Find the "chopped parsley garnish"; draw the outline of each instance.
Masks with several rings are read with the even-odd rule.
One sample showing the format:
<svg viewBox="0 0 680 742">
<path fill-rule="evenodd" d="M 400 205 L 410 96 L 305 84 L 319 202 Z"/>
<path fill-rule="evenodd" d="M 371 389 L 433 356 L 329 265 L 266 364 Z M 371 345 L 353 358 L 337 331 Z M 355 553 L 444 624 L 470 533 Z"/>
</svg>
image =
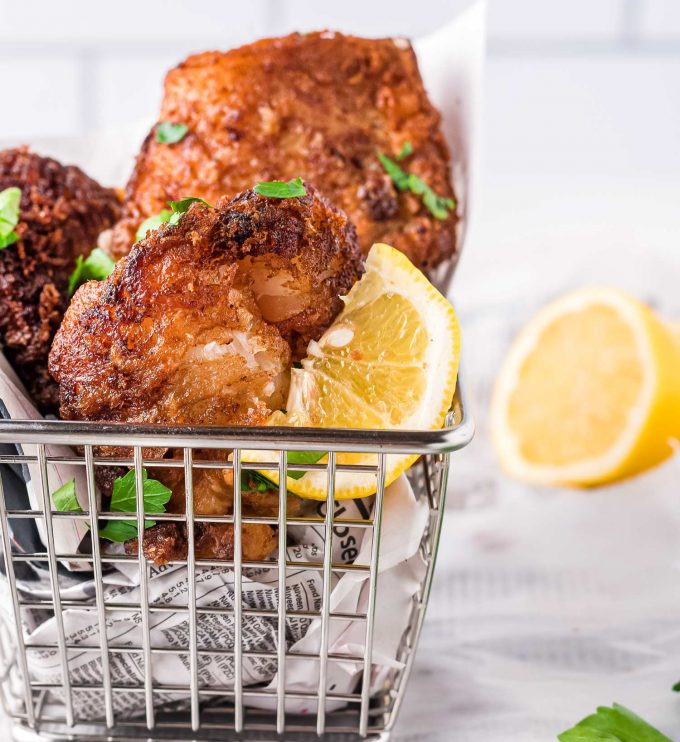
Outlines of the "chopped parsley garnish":
<svg viewBox="0 0 680 742">
<path fill-rule="evenodd" d="M 128 473 L 114 481 L 110 505 L 110 512 L 136 512 L 135 471 L 131 469 Z M 144 512 L 156 513 L 165 511 L 165 506 L 172 494 L 171 490 L 157 480 L 149 479 L 147 471 L 142 469 Z M 138 533 L 137 520 L 128 520 L 116 521 L 110 520 L 99 532 L 100 537 L 115 542 L 123 542 L 136 537 Z M 52 493 L 52 500 L 57 511 L 62 512 L 83 512 L 76 497 L 75 484 L 75 479 L 68 482 Z M 145 519 L 144 524 L 146 528 L 152 527 L 156 521 Z"/>
<path fill-rule="evenodd" d="M 130 470 L 125 476 L 117 478 L 114 482 L 110 506 L 111 512 L 136 512 L 135 470 Z M 155 479 L 149 479 L 146 469 L 142 469 L 144 512 L 164 512 L 165 506 L 172 494 L 171 490 Z M 137 536 L 137 520 L 125 520 L 123 521 L 109 521 L 105 527 L 98 532 L 100 537 L 116 542 L 126 541 Z M 144 520 L 144 528 L 155 526 L 155 520 Z"/>
<path fill-rule="evenodd" d="M 52 501 L 57 511 L 62 512 L 83 512 L 76 497 L 75 484 L 75 479 L 71 479 L 60 487 L 56 491 L 52 493 Z"/>
<path fill-rule="evenodd" d="M 409 185 L 409 175 L 395 162 L 379 151 L 377 154 L 379 160 L 387 174 L 390 176 L 397 190 L 404 191 L 408 189 Z"/>
<path fill-rule="evenodd" d="M 172 215 L 172 211 L 165 209 L 163 209 L 160 213 L 147 218 L 139 227 L 136 233 L 136 241 L 139 241 L 143 239 L 148 231 L 154 231 L 169 220 Z"/>
<path fill-rule="evenodd" d="M 136 233 L 135 240 L 139 241 L 144 238 L 149 230 L 154 231 L 164 224 L 176 225 L 179 221 L 181 217 L 189 208 L 193 203 L 197 202 L 201 203 L 209 208 L 213 206 L 203 199 L 198 197 L 187 197 L 179 200 L 167 202 L 172 210 L 163 209 L 160 213 L 147 218 L 139 227 Z"/>
<path fill-rule="evenodd" d="M 253 189 L 254 192 L 265 197 L 282 199 L 300 197 L 304 196 L 307 194 L 302 178 L 298 177 L 287 182 L 280 181 L 262 182 L 257 183 Z"/>
<path fill-rule="evenodd" d="M 680 681 L 679 681 L 673 685 L 672 690 L 675 692 L 680 692 Z"/>
<path fill-rule="evenodd" d="M 440 197 L 421 179 L 417 176 L 413 174 L 409 174 L 409 188 L 413 193 L 422 197 L 422 201 L 426 208 L 438 219 L 442 220 L 447 218 L 449 210 L 455 209 L 455 202 L 452 198 Z"/>
<path fill-rule="evenodd" d="M 395 156 L 395 160 L 401 161 L 413 153 L 413 149 L 412 145 L 410 141 L 406 141 L 403 145 L 399 153 Z"/>
<path fill-rule="evenodd" d="M 311 451 L 289 451 L 287 454 L 287 460 L 288 464 L 315 464 L 327 454 L 325 452 Z M 288 476 L 293 479 L 300 479 L 305 475 L 306 471 L 288 471 Z"/>
<path fill-rule="evenodd" d="M 15 230 L 19 220 L 20 203 L 22 193 L 20 189 L 16 187 L 10 187 L 0 192 L 0 249 L 4 249 L 18 241 L 19 237 Z"/>
<path fill-rule="evenodd" d="M 242 490 L 252 491 L 255 484 L 254 491 L 263 492 L 269 490 L 278 489 L 278 486 L 269 480 L 265 472 L 262 473 L 249 470 L 242 474 Z M 288 451 L 286 455 L 288 464 L 317 464 L 326 454 L 326 452 L 308 451 Z M 300 479 L 305 475 L 306 471 L 302 470 L 289 471 L 286 476 L 296 480 Z"/>
<path fill-rule="evenodd" d="M 256 491 L 261 493 L 274 490 L 278 490 L 278 486 L 256 471 L 248 470 L 242 472 L 241 479 L 241 490 L 248 492 Z"/>
<path fill-rule="evenodd" d="M 386 173 L 390 176 L 396 188 L 401 192 L 409 190 L 416 195 L 420 196 L 423 204 L 435 218 L 442 220 L 447 218 L 450 211 L 455 210 L 456 204 L 454 199 L 437 195 L 422 179 L 414 174 L 406 172 L 401 166 L 381 152 L 377 152 L 377 156 Z M 400 160 L 412 153 L 412 148 L 407 141 L 396 159 Z"/>
<path fill-rule="evenodd" d="M 115 261 L 105 252 L 99 248 L 94 248 L 88 257 L 78 256 L 76 260 L 76 266 L 69 278 L 68 290 L 69 296 L 73 296 L 77 288 L 84 283 L 90 280 L 102 281 L 110 275 L 115 266 Z"/>
<path fill-rule="evenodd" d="M 188 131 L 188 126 L 182 123 L 176 123 L 167 121 L 169 122 L 160 122 L 157 126 L 155 132 L 155 138 L 156 142 L 166 144 L 172 144 L 180 142 L 186 135 Z"/>
<path fill-rule="evenodd" d="M 182 215 L 186 212 L 192 204 L 197 202 L 202 204 L 209 208 L 213 206 L 203 199 L 198 197 L 188 197 L 175 201 L 169 201 L 168 204 L 172 209 L 172 213 L 168 220 L 169 224 L 173 225 L 178 223 Z"/>
<path fill-rule="evenodd" d="M 560 742 L 673 742 L 671 740 L 628 709 L 615 703 L 612 708 L 604 707 L 599 707 L 596 713 L 584 719 L 575 726 L 559 735 Z"/>
</svg>

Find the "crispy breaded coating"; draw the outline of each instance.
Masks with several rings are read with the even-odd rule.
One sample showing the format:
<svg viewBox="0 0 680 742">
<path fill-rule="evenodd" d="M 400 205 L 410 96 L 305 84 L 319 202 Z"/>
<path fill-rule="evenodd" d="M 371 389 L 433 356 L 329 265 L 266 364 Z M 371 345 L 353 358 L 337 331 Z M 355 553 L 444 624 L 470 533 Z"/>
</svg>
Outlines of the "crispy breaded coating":
<svg viewBox="0 0 680 742">
<path fill-rule="evenodd" d="M 398 191 L 376 157 L 379 150 L 392 157 L 409 141 L 414 151 L 402 164 L 442 197 L 453 197 L 450 156 L 440 128 L 440 115 L 428 100 L 411 46 L 404 39 L 366 39 L 327 32 L 266 39 L 226 52 L 208 52 L 192 56 L 167 74 L 159 120 L 187 124 L 189 131 L 181 141 L 172 145 L 156 142 L 153 129 L 144 143 L 126 191 L 126 218 L 115 228 L 114 249 L 125 255 L 142 220 L 166 207 L 166 202 L 191 195 L 213 200 L 253 186 L 257 181 L 286 180 L 300 176 L 314 184 L 355 223 L 364 254 L 376 242 L 387 242 L 404 252 L 420 268 L 431 268 L 456 254 L 455 212 L 438 221 L 414 193 Z"/>
<path fill-rule="evenodd" d="M 187 528 L 185 524 L 170 522 L 162 522 L 144 531 L 143 546 L 145 556 L 158 565 L 163 565 L 173 561 L 186 559 L 188 552 Z M 219 560 L 232 560 L 234 556 L 234 530 L 232 524 L 212 523 L 197 523 L 194 530 L 194 551 L 196 559 Z M 267 525 L 253 524 L 243 524 L 242 529 L 242 560 L 247 561 L 256 561 L 263 560 L 275 550 L 277 543 L 275 531 Z M 125 552 L 130 555 L 137 555 L 139 547 L 137 538 L 125 542 Z"/>
<path fill-rule="evenodd" d="M 285 398 L 292 348 L 303 348 L 311 337 L 319 337 L 342 306 L 337 294 L 345 294 L 364 269 L 350 222 L 310 188 L 307 196 L 293 199 L 270 199 L 248 192 L 210 208 L 195 202 L 176 226 L 167 225 L 140 242 L 104 282 L 89 282 L 77 291 L 54 342 L 50 356 L 50 371 L 61 387 L 61 415 L 66 419 L 193 424 L 251 425 L 262 421 L 268 412 L 281 406 Z"/>
<path fill-rule="evenodd" d="M 0 151 L 0 191 L 13 186 L 21 189 L 20 220 L 16 230 L 20 240 L 0 251 L 0 345 L 40 411 L 44 413 L 56 413 L 58 409 L 58 386 L 48 373 L 47 359 L 50 346 L 68 303 L 67 291 L 68 281 L 78 256 L 90 253 L 100 232 L 111 227 L 120 216 L 120 204 L 114 192 L 99 185 L 75 166 L 64 166 L 52 159 L 39 156 L 23 148 Z"/>
<path fill-rule="evenodd" d="M 250 191 L 211 207 L 195 202 L 177 223 L 148 234 L 103 282 L 89 282 L 78 290 L 67 312 L 50 354 L 50 369 L 61 388 L 61 415 L 66 419 L 189 424 L 242 425 L 264 424 L 270 412 L 285 402 L 291 358 L 301 355 L 310 339 L 319 337 L 341 309 L 340 295 L 347 293 L 364 269 L 353 225 L 309 185 L 304 198 L 268 199 Z M 194 512 L 204 515 L 230 514 L 233 509 L 233 483 L 219 470 L 199 469 L 193 475 Z M 159 564 L 186 556 L 186 530 L 177 524 L 162 523 L 148 530 L 142 539 L 146 556 Z M 196 555 L 202 558 L 231 558 L 233 551 L 233 526 L 219 523 L 195 525 Z M 275 531 L 268 525 L 245 524 L 243 528 L 243 556 L 251 560 L 264 559 L 276 545 Z M 173 492 L 167 511 L 182 513 L 186 506 L 183 469 L 166 467 L 153 471 Z M 277 513 L 279 496 L 243 491 L 243 515 Z M 174 452 L 154 449 L 144 454 L 156 459 Z M 227 452 L 212 451 L 206 455 L 226 458 Z M 127 547 L 132 553 L 139 547 L 136 541 Z M 118 449 L 103 455 L 120 455 Z"/>
<path fill-rule="evenodd" d="M 195 513 L 205 515 L 219 515 L 233 512 L 233 479 L 231 470 L 199 470 L 193 472 Z M 145 531 L 143 545 L 145 556 L 157 564 L 186 559 L 188 550 L 187 528 L 184 523 L 162 522 Z M 197 523 L 194 528 L 195 540 L 195 556 L 199 559 L 211 559 L 230 560 L 234 557 L 233 525 L 217 523 Z M 270 525 L 245 523 L 242 527 L 242 558 L 247 561 L 258 561 L 267 558 L 278 545 L 276 532 Z M 242 512 L 244 516 L 278 517 L 279 496 L 277 489 L 260 492 L 255 489 L 256 483 L 245 480 L 242 495 Z M 174 491 L 168 509 L 172 512 L 184 513 L 185 503 L 184 478 L 180 469 L 161 470 L 160 479 Z M 288 517 L 297 516 L 301 510 L 300 498 L 289 494 L 287 498 L 286 513 Z M 133 539 L 125 543 L 126 553 L 136 555 L 138 551 L 138 539 Z"/>
</svg>

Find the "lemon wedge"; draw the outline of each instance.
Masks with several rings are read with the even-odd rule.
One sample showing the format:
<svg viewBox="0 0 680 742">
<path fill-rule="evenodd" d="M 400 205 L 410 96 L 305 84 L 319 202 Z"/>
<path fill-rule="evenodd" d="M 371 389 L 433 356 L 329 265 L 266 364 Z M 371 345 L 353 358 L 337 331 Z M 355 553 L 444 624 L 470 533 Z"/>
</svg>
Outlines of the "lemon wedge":
<svg viewBox="0 0 680 742">
<path fill-rule="evenodd" d="M 443 425 L 455 391 L 460 347 L 460 334 L 455 312 L 450 304 L 402 253 L 385 244 L 375 244 L 367 256 L 365 274 L 344 299 L 344 309 L 318 342 L 312 341 L 300 368 L 293 368 L 286 412 L 273 413 L 269 425 L 383 429 L 435 429 Z M 335 482 L 335 497 L 339 499 L 366 496 L 376 492 L 376 473 L 337 471 Z M 313 470 L 288 476 L 287 487 L 293 493 L 312 499 L 326 499 L 327 476 L 325 471 Z M 386 485 L 392 482 L 416 460 L 417 456 L 389 454 L 386 466 Z M 378 458 L 376 454 L 338 453 L 336 463 L 376 466 Z M 249 450 L 242 453 L 242 460 L 252 462 L 278 462 L 278 452 Z M 278 472 L 263 470 L 261 474 L 278 485 Z"/>
<path fill-rule="evenodd" d="M 492 435 L 503 467 L 513 476 L 536 483 L 587 486 L 610 482 L 644 471 L 669 456 L 680 431 L 680 348 L 669 326 L 641 302 L 620 291 L 608 288 L 590 288 L 567 294 L 541 310 L 516 339 L 499 373 L 493 396 L 491 416 Z"/>
</svg>

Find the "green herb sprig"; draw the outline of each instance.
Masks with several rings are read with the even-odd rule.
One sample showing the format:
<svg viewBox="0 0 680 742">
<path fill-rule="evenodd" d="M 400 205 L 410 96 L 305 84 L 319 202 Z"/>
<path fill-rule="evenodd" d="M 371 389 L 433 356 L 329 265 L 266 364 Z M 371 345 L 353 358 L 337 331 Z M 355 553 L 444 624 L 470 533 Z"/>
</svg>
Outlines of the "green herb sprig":
<svg viewBox="0 0 680 742">
<path fill-rule="evenodd" d="M 287 451 L 287 464 L 314 464 L 319 462 L 326 454 L 326 452 L 310 451 Z M 288 471 L 288 477 L 297 480 L 301 478 L 305 475 L 305 471 L 297 470 L 299 471 Z"/>
<path fill-rule="evenodd" d="M 156 142 L 164 144 L 174 144 L 180 142 L 185 137 L 188 132 L 188 126 L 182 123 L 178 123 L 167 121 L 158 123 L 155 130 L 155 138 Z"/>
<path fill-rule="evenodd" d="M 388 157 L 383 152 L 378 152 L 377 156 L 385 171 L 389 176 L 397 189 L 401 192 L 409 190 L 416 195 L 420 196 L 423 204 L 435 218 L 442 220 L 447 218 L 450 212 L 456 208 L 456 203 L 453 198 L 439 196 L 419 177 L 412 173 L 408 173 L 394 160 Z M 400 161 L 412 154 L 413 150 L 411 143 L 407 141 L 395 159 Z"/>
<path fill-rule="evenodd" d="M 177 224 L 183 215 L 193 203 L 201 203 L 207 207 L 212 209 L 212 205 L 203 199 L 198 197 L 187 197 L 179 200 L 167 202 L 171 210 L 164 209 L 159 213 L 148 218 L 141 224 L 136 233 L 135 238 L 137 242 L 144 238 L 149 230 L 156 230 L 163 224 L 167 223 L 171 225 Z"/>
<path fill-rule="evenodd" d="M 14 187 L 9 187 L 0 192 L 0 249 L 4 249 L 18 241 L 19 237 L 15 230 L 19 222 L 20 204 L 22 194 L 21 189 Z"/>
<path fill-rule="evenodd" d="M 154 231 L 159 228 L 162 224 L 167 223 L 172 215 L 172 211 L 165 209 L 163 209 L 160 213 L 147 218 L 139 227 L 136 233 L 135 240 L 139 241 L 143 239 L 148 231 Z"/>
<path fill-rule="evenodd" d="M 242 473 L 242 490 L 248 488 L 253 489 L 253 483 L 255 491 L 261 492 L 278 489 L 278 485 L 272 482 L 267 476 L 267 472 L 260 472 L 248 470 Z M 286 455 L 288 464 L 317 464 L 326 454 L 326 452 L 310 451 L 288 451 Z M 287 476 L 292 479 L 298 480 L 302 478 L 306 472 L 302 470 L 287 471 Z"/>
<path fill-rule="evenodd" d="M 68 292 L 69 296 L 73 296 L 78 287 L 89 280 L 103 281 L 111 274 L 115 266 L 115 261 L 105 252 L 99 248 L 94 248 L 86 259 L 82 255 L 77 257 L 75 268 L 69 277 Z"/>
<path fill-rule="evenodd" d="M 75 483 L 75 479 L 71 479 L 52 493 L 52 501 L 57 511 L 62 512 L 82 512 L 82 510 L 76 496 Z"/>
<path fill-rule="evenodd" d="M 612 708 L 604 707 L 599 707 L 596 713 L 587 717 L 570 729 L 557 736 L 560 742 L 673 742 L 671 740 L 628 709 L 618 704 L 613 704 Z"/>
<path fill-rule="evenodd" d="M 411 141 L 406 141 L 403 145 L 399 153 L 395 156 L 395 160 L 400 161 L 404 160 L 406 157 L 410 156 L 413 152 L 413 147 Z"/>
<path fill-rule="evenodd" d="M 259 182 L 254 186 L 253 191 L 259 195 L 271 198 L 285 199 L 305 196 L 307 192 L 302 178 L 298 177 L 287 182 L 279 181 Z"/>
<path fill-rule="evenodd" d="M 135 484 L 135 471 L 131 469 L 128 473 L 114 481 L 110 505 L 110 512 L 137 512 L 137 504 Z M 147 471 L 143 468 L 142 473 L 144 512 L 155 513 L 165 512 L 165 507 L 173 492 L 157 480 L 149 479 Z M 105 527 L 99 530 L 99 537 L 115 542 L 124 542 L 138 536 L 137 520 L 124 520 L 108 521 Z M 76 495 L 74 478 L 52 493 L 52 500 L 55 507 L 59 512 L 83 512 Z M 146 529 L 155 525 L 155 521 L 145 518 L 144 525 Z"/>
</svg>

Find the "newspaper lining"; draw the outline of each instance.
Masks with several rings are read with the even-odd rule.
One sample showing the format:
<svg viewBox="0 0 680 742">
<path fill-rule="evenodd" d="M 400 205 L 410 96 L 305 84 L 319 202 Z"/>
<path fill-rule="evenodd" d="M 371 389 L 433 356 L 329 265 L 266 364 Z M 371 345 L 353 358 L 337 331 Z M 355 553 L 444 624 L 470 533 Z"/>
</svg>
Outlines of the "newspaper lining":
<svg viewBox="0 0 680 742">
<path fill-rule="evenodd" d="M 382 668 L 394 666 L 394 656 L 409 614 L 408 606 L 423 576 L 424 564 L 418 550 L 427 520 L 428 506 L 424 500 L 417 500 L 404 474 L 386 490 L 382 533 L 379 589 L 381 610 L 401 617 L 383 626 L 373 651 L 376 681 Z M 88 561 L 66 564 L 73 572 L 60 575 L 59 593 L 62 600 L 83 601 L 83 608 L 68 608 L 62 612 L 66 644 L 84 647 L 67 653 L 71 683 L 102 685 L 101 635 L 94 604 L 95 588 Z M 188 574 L 186 566 L 150 566 L 148 589 L 150 605 L 177 606 L 178 612 L 150 613 L 151 647 L 189 649 Z M 201 688 L 234 687 L 234 615 L 201 613 L 198 636 L 198 675 Z M 320 612 L 323 589 L 322 570 L 303 567 L 298 571 L 287 570 L 285 599 L 288 612 Z M 233 609 L 235 601 L 233 569 L 207 568 L 195 570 L 196 607 Z M 241 601 L 245 609 L 276 610 L 279 604 L 278 568 L 243 570 Z M 332 548 L 334 563 L 370 564 L 371 530 L 335 525 Z M 106 631 L 109 648 L 143 647 L 141 608 L 107 611 Z M 322 564 L 326 545 L 323 525 L 289 526 L 288 561 Z M 105 603 L 140 603 L 139 565 L 123 562 L 103 575 Z M 276 654 L 278 647 L 278 625 L 276 617 L 245 616 L 240 624 L 243 650 Z M 366 610 L 366 572 L 332 577 L 331 609 L 349 613 Z M 154 654 L 152 676 L 155 685 L 190 685 L 190 654 L 186 652 Z M 318 654 L 320 619 L 290 616 L 286 620 L 286 650 Z M 329 633 L 329 652 L 363 657 L 365 623 L 333 620 Z M 22 629 L 26 646 L 58 643 L 57 621 L 47 610 L 24 610 Z M 0 397 L 3 416 L 37 420 L 41 418 L 0 362 Z M 109 651 L 111 678 L 113 685 L 144 684 L 143 651 Z M 62 667 L 58 649 L 28 651 L 29 671 L 34 682 L 61 683 Z M 243 686 L 267 683 L 273 694 L 278 684 L 276 659 L 243 655 L 242 670 Z M 315 691 L 318 675 L 318 661 L 291 658 L 287 667 L 285 689 Z M 87 530 L 84 521 L 61 519 L 53 521 L 56 553 L 76 553 Z M 329 662 L 329 680 L 337 693 L 351 693 L 363 666 L 359 661 Z M 32 565 L 32 571 L 16 578 L 18 587 L 28 597 L 52 599 L 49 573 L 39 565 Z M 47 463 L 50 492 L 75 476 L 77 495 L 86 487 L 83 466 Z M 144 694 L 117 689 L 112 695 L 114 712 L 120 716 L 132 716 L 144 710 Z M 80 720 L 101 718 L 102 691 L 74 690 Z M 336 517 L 363 519 L 371 516 L 373 497 L 336 503 Z M 24 508 L 43 509 L 33 463 L 20 469 L 25 479 Z M 188 693 L 162 692 L 153 695 L 156 704 L 175 703 Z M 47 446 L 47 456 L 72 456 L 74 452 L 65 446 Z M 288 700 L 287 711 L 299 713 L 311 711 L 306 702 Z M 325 503 L 309 502 L 307 507 L 317 515 L 325 515 Z M 5 622 L 12 626 L 11 601 L 3 601 Z M 35 455 L 35 446 L 17 446 L 26 455 Z M 62 691 L 54 690 L 49 701 L 64 701 Z M 114 544 L 105 550 L 115 553 L 123 547 Z M 21 499 L 21 492 L 12 491 L 9 497 Z M 268 707 L 267 698 L 254 705 Z M 38 527 L 41 539 L 45 528 Z"/>
</svg>

